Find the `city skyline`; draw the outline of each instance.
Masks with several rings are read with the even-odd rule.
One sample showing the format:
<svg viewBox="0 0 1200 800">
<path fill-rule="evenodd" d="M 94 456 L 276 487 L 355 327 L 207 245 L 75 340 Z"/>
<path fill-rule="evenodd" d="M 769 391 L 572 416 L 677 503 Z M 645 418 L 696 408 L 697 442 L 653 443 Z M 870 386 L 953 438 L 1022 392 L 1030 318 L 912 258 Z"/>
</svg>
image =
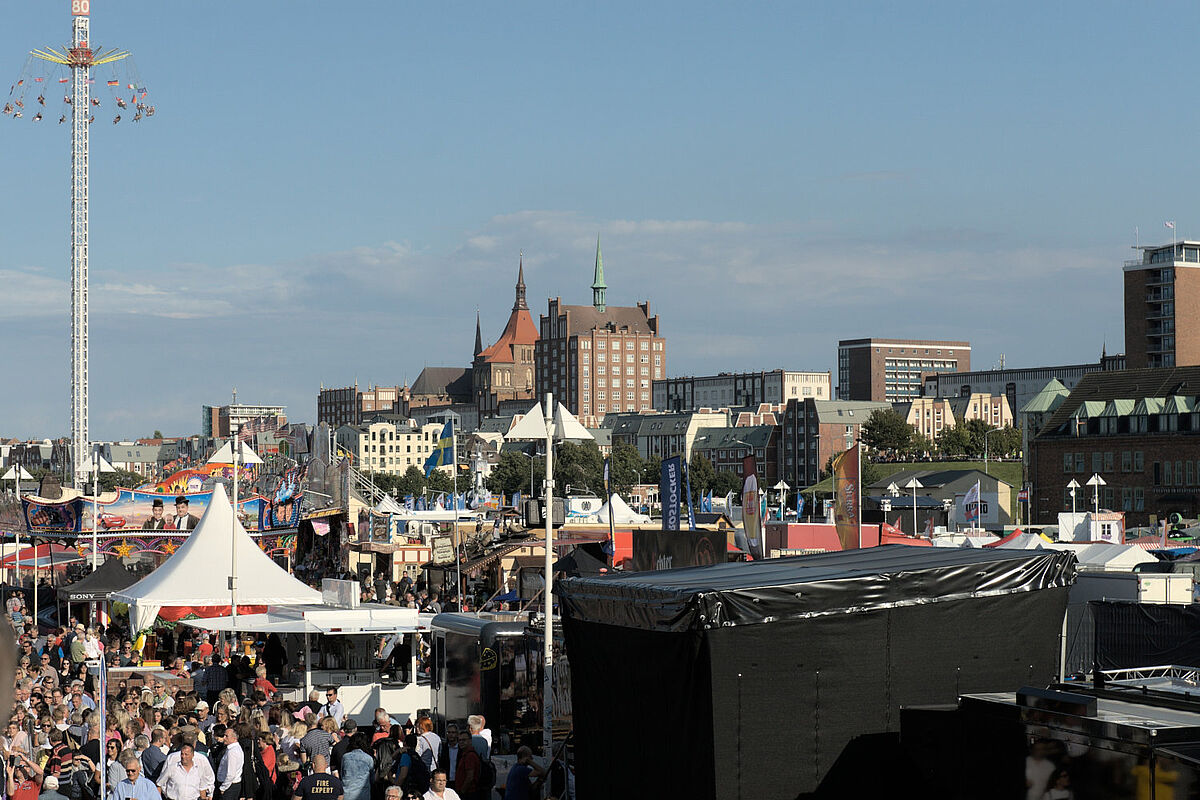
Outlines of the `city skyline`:
<svg viewBox="0 0 1200 800">
<path fill-rule="evenodd" d="M 96 440 L 195 432 L 201 405 L 226 403 L 235 385 L 246 402 L 283 404 L 296 421 L 313 421 L 318 386 L 411 382 L 425 365 L 469 366 L 477 305 L 486 346 L 503 328 L 520 250 L 534 315 L 553 297 L 588 304 L 596 235 L 602 238 L 610 304 L 649 301 L 671 346 L 668 376 L 754 369 L 836 370 L 837 340 L 870 336 L 970 340 L 973 366 L 1079 363 L 1122 349 L 1121 265 L 1140 225 L 1142 244 L 1171 241 L 1164 219 L 1195 239 L 1185 193 L 1194 167 L 1180 159 L 1193 110 L 1175 101 L 1187 54 L 1164 48 L 1143 59 L 1128 41 L 1157 36 L 1164 17 L 1187 29 L 1200 12 L 1184 4 L 1151 10 L 1020 5 L 998 10 L 935 5 L 896 9 L 612 5 L 592 11 L 554 6 L 400 8 L 384 3 L 357 3 L 354 14 L 239 7 L 237 18 L 174 6 L 100 1 L 91 5 L 95 40 L 130 49 L 159 112 L 152 126 L 113 129 L 101 116 L 92 130 L 92 435 Z M 65 129 L 2 118 L 10 192 L 0 197 L 6 244 L 0 256 L 0 365 L 16 385 L 0 395 L 0 436 L 60 436 L 69 426 L 68 143 Z M 0 39 L 0 77 L 15 81 L 30 48 L 64 43 L 71 29 L 68 2 L 12 8 Z M 1172 109 L 1170 125 L 1152 125 L 1135 105 Z"/>
</svg>

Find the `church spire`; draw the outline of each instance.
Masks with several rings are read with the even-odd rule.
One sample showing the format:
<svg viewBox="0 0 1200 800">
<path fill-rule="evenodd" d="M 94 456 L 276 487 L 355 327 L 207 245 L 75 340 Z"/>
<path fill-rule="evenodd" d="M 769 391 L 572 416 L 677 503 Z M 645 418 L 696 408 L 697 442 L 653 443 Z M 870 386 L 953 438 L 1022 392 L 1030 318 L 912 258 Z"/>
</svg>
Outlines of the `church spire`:
<svg viewBox="0 0 1200 800">
<path fill-rule="evenodd" d="M 598 234 L 596 253 L 594 279 L 591 287 L 593 292 L 593 304 L 596 309 L 602 313 L 606 311 L 605 294 L 607 287 L 605 282 L 599 235 Z"/>
<path fill-rule="evenodd" d="M 483 349 L 481 336 L 480 317 L 479 311 L 477 308 L 477 319 L 475 337 L 474 355 L 477 356 L 481 353 Z"/>
<path fill-rule="evenodd" d="M 526 298 L 526 288 L 523 275 L 523 250 L 520 255 L 519 272 L 515 292 L 515 301 L 513 311 L 524 310 L 528 309 Z"/>
</svg>

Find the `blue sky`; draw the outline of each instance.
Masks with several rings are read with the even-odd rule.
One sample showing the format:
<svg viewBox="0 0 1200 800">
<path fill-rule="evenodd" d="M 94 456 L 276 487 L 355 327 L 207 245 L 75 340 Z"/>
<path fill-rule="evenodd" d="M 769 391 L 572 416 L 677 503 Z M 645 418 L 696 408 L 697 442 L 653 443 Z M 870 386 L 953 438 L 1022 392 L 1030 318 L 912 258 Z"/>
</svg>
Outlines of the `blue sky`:
<svg viewBox="0 0 1200 800">
<path fill-rule="evenodd" d="M 760 368 L 835 369 L 837 339 L 872 335 L 970 339 L 976 366 L 1076 363 L 1122 347 L 1121 265 L 1140 225 L 1143 242 L 1169 240 L 1162 220 L 1177 219 L 1180 234 L 1200 238 L 1193 139 L 1197 108 L 1186 100 L 1194 67 L 1182 34 L 1197 27 L 1200 9 L 1186 4 L 1040 4 L 710 3 L 180 3 L 93 0 L 92 42 L 129 49 L 158 112 L 152 120 L 113 126 L 108 92 L 92 133 L 91 435 L 99 439 L 193 432 L 201 404 L 226 402 L 234 385 L 244 401 L 285 403 L 293 420 L 313 421 L 318 386 L 412 381 L 425 364 L 468 364 L 477 306 L 489 341 L 507 317 L 520 249 L 535 314 L 550 296 L 587 303 L 596 235 L 602 238 L 611 304 L 650 299 L 668 338 L 669 374 Z M 0 394 L 0 436 L 64 435 L 69 427 L 69 132 L 46 122 L 0 118 L 6 192 L 0 193 L 0 370 L 12 380 Z M 30 47 L 65 44 L 71 32 L 68 1 L 11 3 L 0 31 L 0 84 L 17 80 Z"/>
</svg>

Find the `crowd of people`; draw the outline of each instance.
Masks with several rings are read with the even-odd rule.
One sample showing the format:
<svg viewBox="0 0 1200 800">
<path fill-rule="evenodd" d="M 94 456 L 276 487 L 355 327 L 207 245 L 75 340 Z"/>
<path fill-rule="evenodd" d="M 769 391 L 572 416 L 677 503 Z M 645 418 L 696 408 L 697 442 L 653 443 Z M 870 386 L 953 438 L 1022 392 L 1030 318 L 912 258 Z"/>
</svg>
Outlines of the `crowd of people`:
<svg viewBox="0 0 1200 800">
<path fill-rule="evenodd" d="M 128 632 L 119 626 L 92 628 L 77 620 L 52 633 L 41 633 L 16 602 L 5 607 L 17 633 L 19 657 L 14 682 L 14 710 L 0 741 L 0 755 L 5 761 L 8 800 L 375 800 L 483 800 L 496 797 L 518 800 L 540 796 L 539 785 L 547 776 L 524 747 L 501 789 L 491 755 L 491 733 L 482 717 L 447 723 L 443 739 L 429 717 L 394 719 L 385 708 L 376 709 L 371 726 L 360 726 L 348 716 L 335 688 L 313 692 L 304 703 L 284 699 L 276 686 L 282 665 L 269 640 L 241 655 L 231 641 L 200 632 L 164 636 L 157 642 L 164 678 L 113 677 L 103 689 L 97 661 L 111 668 L 139 665 L 140 655 Z M 436 604 L 436 592 L 422 599 Z"/>
</svg>

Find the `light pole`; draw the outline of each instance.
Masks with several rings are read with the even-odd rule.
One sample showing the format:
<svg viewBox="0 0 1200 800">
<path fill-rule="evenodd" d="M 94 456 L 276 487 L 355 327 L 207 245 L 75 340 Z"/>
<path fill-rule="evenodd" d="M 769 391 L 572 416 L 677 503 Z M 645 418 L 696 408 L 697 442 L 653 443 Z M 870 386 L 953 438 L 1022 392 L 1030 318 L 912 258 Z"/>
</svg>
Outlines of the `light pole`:
<svg viewBox="0 0 1200 800">
<path fill-rule="evenodd" d="M 918 529 L 917 516 L 917 496 L 916 492 L 918 488 L 923 488 L 923 484 L 914 476 L 905 484 L 905 488 L 911 489 L 913 494 L 913 507 L 914 529 L 914 537 L 916 534 Z"/>
<path fill-rule="evenodd" d="M 1093 487 L 1093 493 L 1094 513 L 1089 532 L 1089 538 L 1093 538 L 1093 534 L 1097 521 L 1099 510 L 1099 491 L 1101 486 L 1107 485 L 1107 482 L 1096 472 L 1085 484 Z"/>
<path fill-rule="evenodd" d="M 1075 525 L 1074 517 L 1076 510 L 1076 490 L 1082 486 L 1073 478 L 1067 485 L 1070 494 L 1072 506 L 1072 524 Z"/>
<path fill-rule="evenodd" d="M 985 448 L 984 471 L 987 475 L 987 471 L 989 451 L 989 436 L 995 433 L 1001 432 L 1004 429 L 998 428 L 993 428 L 993 429 L 985 432 Z"/>
<path fill-rule="evenodd" d="M 784 518 L 787 491 L 791 488 L 786 482 L 781 479 L 773 488 L 780 493 L 780 521 L 782 522 Z"/>
<path fill-rule="evenodd" d="M 545 441 L 546 475 L 544 485 L 544 498 L 545 538 L 543 686 L 543 752 L 548 763 L 553 760 L 553 652 L 553 455 L 555 441 L 573 440 L 586 441 L 595 439 L 564 406 L 554 404 L 552 393 L 546 393 L 545 411 L 538 404 L 504 435 L 505 440 Z"/>
</svg>

